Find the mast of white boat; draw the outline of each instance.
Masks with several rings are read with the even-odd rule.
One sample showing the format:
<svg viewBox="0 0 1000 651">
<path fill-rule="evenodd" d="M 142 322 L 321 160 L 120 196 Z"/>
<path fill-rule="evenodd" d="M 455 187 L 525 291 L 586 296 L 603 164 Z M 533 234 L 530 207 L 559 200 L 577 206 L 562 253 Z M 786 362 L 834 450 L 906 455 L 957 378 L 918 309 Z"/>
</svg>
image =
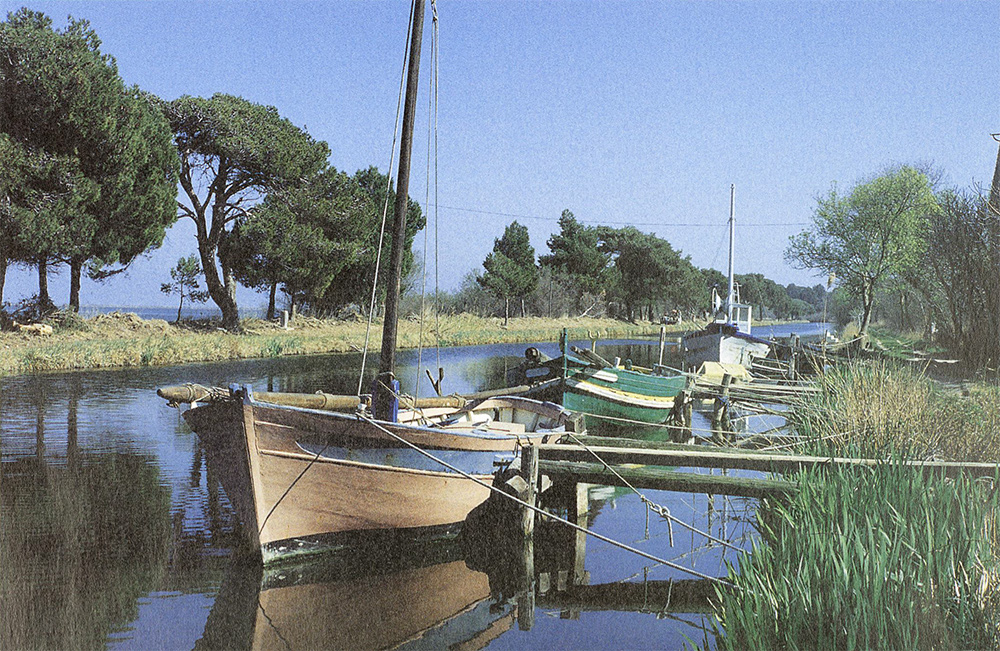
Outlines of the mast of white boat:
<svg viewBox="0 0 1000 651">
<path fill-rule="evenodd" d="M 727 319 L 727 323 L 733 323 L 733 310 L 735 302 L 734 259 L 735 233 L 735 184 L 731 184 L 731 195 L 729 225 L 729 244 L 728 267 L 728 291 L 726 305 Z"/>
<path fill-rule="evenodd" d="M 414 0 L 401 137 L 400 154 L 395 195 L 392 241 L 386 297 L 379 371 L 373 398 L 375 417 L 381 420 L 394 420 L 398 384 L 394 377 L 394 367 L 397 333 L 398 309 L 408 201 L 408 188 L 414 116 L 416 105 L 425 1 Z"/>
</svg>

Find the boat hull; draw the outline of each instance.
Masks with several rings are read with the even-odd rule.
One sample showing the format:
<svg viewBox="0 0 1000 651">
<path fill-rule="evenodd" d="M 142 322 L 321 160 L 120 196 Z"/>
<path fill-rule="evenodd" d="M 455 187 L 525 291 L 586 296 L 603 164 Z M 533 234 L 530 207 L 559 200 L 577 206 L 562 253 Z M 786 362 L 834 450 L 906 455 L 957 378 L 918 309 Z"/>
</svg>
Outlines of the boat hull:
<svg viewBox="0 0 1000 651">
<path fill-rule="evenodd" d="M 714 333 L 697 333 L 683 338 L 684 358 L 687 368 L 696 369 L 706 362 L 717 362 L 725 364 L 739 364 L 749 368 L 753 359 L 767 357 L 771 348 L 769 343 L 740 333 L 734 334 L 716 332 Z"/>
<path fill-rule="evenodd" d="M 666 421 L 674 405 L 674 399 L 685 387 L 686 379 L 682 376 L 666 376 L 642 375 L 638 378 L 632 376 L 641 374 L 613 369 L 603 369 L 602 373 L 614 376 L 617 380 L 613 385 L 609 382 L 597 380 L 583 373 L 568 376 L 563 384 L 563 406 L 570 411 L 609 418 L 653 424 L 660 424 Z"/>
<path fill-rule="evenodd" d="M 558 382 L 546 388 L 544 394 L 561 402 L 563 407 L 571 412 L 614 420 L 633 421 L 650 424 L 663 424 L 670 415 L 676 396 L 686 388 L 687 378 L 683 375 L 661 375 L 643 370 L 633 370 L 610 366 L 599 368 L 574 356 L 570 355 L 527 367 L 524 372 L 524 381 L 544 384 L 554 379 Z"/>
<path fill-rule="evenodd" d="M 260 549 L 264 561 L 347 546 L 374 538 L 424 538 L 456 535 L 469 512 L 489 497 L 489 488 L 454 472 L 388 465 L 393 457 L 413 452 L 392 439 L 381 428 L 352 415 L 262 404 L 245 395 L 241 398 L 199 405 L 185 412 L 185 418 L 204 443 L 208 462 L 214 465 L 242 524 L 249 546 Z M 487 483 L 491 480 L 493 459 L 498 453 L 512 457 L 518 441 L 528 436 L 485 437 L 424 427 L 382 424 L 386 428 L 423 447 L 449 450 L 457 464 L 476 469 L 475 476 Z M 372 451 L 384 449 L 383 462 L 372 462 Z M 352 459 L 355 450 L 363 460 Z"/>
</svg>

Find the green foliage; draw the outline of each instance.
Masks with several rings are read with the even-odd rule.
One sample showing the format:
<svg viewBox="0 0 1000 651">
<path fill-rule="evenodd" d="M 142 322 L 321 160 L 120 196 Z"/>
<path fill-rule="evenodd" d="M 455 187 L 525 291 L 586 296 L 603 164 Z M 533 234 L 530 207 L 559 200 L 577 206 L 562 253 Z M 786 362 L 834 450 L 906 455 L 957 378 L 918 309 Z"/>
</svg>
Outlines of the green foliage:
<svg viewBox="0 0 1000 651">
<path fill-rule="evenodd" d="M 7 200 L 0 209 L 0 254 L 7 259 L 33 263 L 70 262 L 76 289 L 83 264 L 88 263 L 94 277 L 102 278 L 127 266 L 140 253 L 162 242 L 166 228 L 175 221 L 177 162 L 167 123 L 148 96 L 137 89 L 124 87 L 113 58 L 100 52 L 100 41 L 87 22 L 71 20 L 64 30 L 55 30 L 49 17 L 23 8 L 0 23 L 0 134 L 0 149 L 7 167 L 0 175 L 0 186 Z M 78 308 L 79 295 L 72 295 L 69 302 Z"/>
<path fill-rule="evenodd" d="M 614 273 L 607 275 L 615 282 L 609 283 L 625 305 L 626 317 L 634 320 L 637 307 L 666 303 L 673 307 L 689 309 L 698 305 L 702 296 L 702 276 L 691 263 L 689 257 L 683 257 L 666 241 L 651 234 L 643 233 L 632 227 L 616 229 L 599 226 L 598 231 L 600 241 L 599 250 L 612 261 Z"/>
<path fill-rule="evenodd" d="M 610 258 L 598 248 L 599 238 L 597 229 L 579 223 L 571 211 L 564 209 L 559 220 L 560 233 L 552 236 L 547 242 L 551 254 L 540 257 L 541 266 L 547 266 L 566 276 L 577 289 L 577 309 L 582 298 L 585 293 L 598 294 L 602 292 L 604 279 Z"/>
<path fill-rule="evenodd" d="M 199 252 L 209 294 L 223 313 L 223 325 L 233 328 L 239 323 L 238 306 L 228 287 L 235 287 L 234 267 L 239 264 L 239 248 L 235 245 L 227 246 L 233 222 L 248 215 L 244 205 L 258 200 L 270 192 L 293 188 L 325 167 L 329 151 L 326 143 L 317 141 L 279 115 L 275 108 L 252 103 L 242 98 L 217 93 L 210 99 L 185 96 L 164 105 L 163 109 L 169 120 L 181 161 L 180 183 L 191 204 L 179 208 L 181 216 L 189 217 L 196 223 Z"/>
<path fill-rule="evenodd" d="M 859 449 L 866 455 L 883 457 L 891 450 L 905 449 L 918 457 L 954 460 L 1000 461 L 1000 413 L 996 408 L 1000 393 L 996 387 L 984 388 L 967 396 L 945 393 L 926 375 L 908 366 L 882 361 L 868 361 L 835 367 L 821 376 L 821 393 L 812 400 L 797 406 L 788 421 L 802 437 L 823 441 L 822 454 L 842 455 L 852 449 Z"/>
<path fill-rule="evenodd" d="M 209 297 L 207 292 L 199 289 L 199 278 L 202 272 L 196 255 L 179 258 L 176 267 L 171 269 L 170 273 L 173 283 L 161 283 L 161 292 L 167 295 L 179 294 L 179 304 L 177 316 L 177 321 L 180 321 L 184 300 L 187 295 L 190 301 L 201 303 L 206 302 Z"/>
<path fill-rule="evenodd" d="M 811 470 L 796 476 L 800 492 L 787 504 L 765 503 L 758 520 L 763 537 L 727 576 L 736 589 L 719 590 L 718 614 L 721 626 L 717 640 L 719 649 L 881 649 L 996 648 L 1000 643 L 1000 565 L 997 544 L 1000 531 L 1000 496 L 993 487 L 962 477 L 952 480 L 891 462 L 869 469 L 838 467 Z"/>
<path fill-rule="evenodd" d="M 507 226 L 502 237 L 495 240 L 493 249 L 487 256 L 484 262 L 485 274 L 477 279 L 479 284 L 504 302 L 505 324 L 509 317 L 509 302 L 511 298 L 524 298 L 534 290 L 538 283 L 538 268 L 535 262 L 535 250 L 530 244 L 528 229 L 515 221 Z"/>
<path fill-rule="evenodd" d="M 826 290 L 821 283 L 810 287 L 803 287 L 792 284 L 786 286 L 785 290 L 790 299 L 794 300 L 803 301 L 811 306 L 814 312 L 821 313 L 824 308 L 824 302 L 829 298 Z"/>
<path fill-rule="evenodd" d="M 997 217 L 990 214 L 986 199 L 978 194 L 951 190 L 942 193 L 938 198 L 943 210 L 932 220 L 930 242 L 924 267 L 925 274 L 911 285 L 921 288 L 942 339 L 959 357 L 975 368 L 996 368 L 1000 361 L 1000 299 L 997 288 L 1000 284 L 1000 228 Z"/>
<path fill-rule="evenodd" d="M 785 288 L 760 274 L 739 274 L 734 276 L 735 282 L 739 284 L 741 302 L 752 304 L 757 310 L 758 318 L 764 318 L 769 317 L 781 319 L 787 319 L 794 318 L 795 314 L 791 300 Z"/>
<path fill-rule="evenodd" d="M 332 168 L 327 168 L 307 180 L 301 187 L 273 192 L 238 223 L 227 243 L 233 252 L 234 274 L 243 284 L 260 290 L 279 285 L 300 304 L 316 304 L 343 268 L 359 256 L 364 244 L 364 236 L 357 228 L 360 215 L 368 205 L 368 197 L 351 177 Z"/>
<path fill-rule="evenodd" d="M 357 305 L 367 311 L 375 279 L 376 261 L 379 249 L 379 234 L 385 213 L 386 230 L 382 245 L 378 290 L 380 298 L 384 298 L 392 243 L 391 225 L 396 194 L 390 178 L 373 167 L 358 171 L 350 178 L 353 183 L 346 195 L 351 201 L 349 224 L 350 228 L 340 241 L 349 243 L 347 250 L 356 247 L 333 276 L 326 290 L 309 304 L 319 314 L 331 314 L 346 306 Z M 406 278 L 415 264 L 411 246 L 416 234 L 425 227 L 426 220 L 418 203 L 411 198 L 408 202 L 403 250 L 402 278 Z"/>
<path fill-rule="evenodd" d="M 786 260 L 801 268 L 811 268 L 836 275 L 838 282 L 860 299 L 862 306 L 861 330 L 866 331 L 870 321 L 876 294 L 890 279 L 904 275 L 918 264 L 926 247 L 925 237 L 930 219 L 940 211 L 926 174 L 905 165 L 853 188 L 848 195 L 840 195 L 835 186 L 826 197 L 819 198 L 811 229 L 792 237 L 785 253 Z"/>
</svg>

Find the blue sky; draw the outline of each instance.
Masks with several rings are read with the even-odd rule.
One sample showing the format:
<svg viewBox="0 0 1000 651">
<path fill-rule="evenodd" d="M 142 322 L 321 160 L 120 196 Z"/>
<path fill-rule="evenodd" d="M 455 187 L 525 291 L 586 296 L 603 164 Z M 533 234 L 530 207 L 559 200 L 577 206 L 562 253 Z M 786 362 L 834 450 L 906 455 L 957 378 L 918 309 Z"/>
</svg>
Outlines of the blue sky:
<svg viewBox="0 0 1000 651">
<path fill-rule="evenodd" d="M 453 290 L 468 271 L 477 268 L 513 218 L 529 228 L 536 252 L 543 253 L 563 208 L 590 224 L 631 224 L 668 240 L 698 266 L 725 269 L 730 184 L 736 184 L 737 273 L 760 272 L 781 283 L 814 284 L 821 279 L 783 262 L 788 237 L 808 225 L 817 197 L 836 183 L 844 190 L 895 163 L 922 163 L 940 168 L 948 185 L 989 184 L 998 151 L 990 133 L 1000 132 L 1000 2 L 500 2 L 441 0 L 438 180 L 441 287 Z M 224 92 L 276 107 L 282 115 L 331 146 L 331 164 L 344 171 L 388 164 L 409 5 L 404 1 L 196 2 L 13 2 L 3 0 L 4 12 L 24 6 L 45 12 L 62 28 L 68 15 L 89 20 L 126 81 L 167 99 Z M 157 290 L 178 258 L 196 251 L 192 224 L 183 220 L 169 232 L 165 246 L 134 266 L 128 274 L 101 285 L 85 280 L 81 301 L 93 305 L 167 305 L 172 301 Z M 423 77 L 410 194 L 423 203 L 427 178 L 427 77 Z M 10 270 L 4 299 L 13 301 L 37 291 L 33 272 Z M 49 280 L 57 304 L 68 300 L 68 273 Z M 252 307 L 264 300 L 244 291 L 240 303 Z"/>
</svg>

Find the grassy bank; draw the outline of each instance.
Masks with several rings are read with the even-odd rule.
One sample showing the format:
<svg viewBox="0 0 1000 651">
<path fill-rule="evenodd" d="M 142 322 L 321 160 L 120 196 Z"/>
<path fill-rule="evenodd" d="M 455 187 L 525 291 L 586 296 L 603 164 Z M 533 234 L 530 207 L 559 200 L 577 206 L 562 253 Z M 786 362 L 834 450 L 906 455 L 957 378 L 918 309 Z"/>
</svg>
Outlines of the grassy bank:
<svg viewBox="0 0 1000 651">
<path fill-rule="evenodd" d="M 298 317 L 289 331 L 263 320 L 244 320 L 242 334 L 233 334 L 204 323 L 174 325 L 161 320 L 144 320 L 130 313 L 111 313 L 84 319 L 74 316 L 52 321 L 56 332 L 47 336 L 7 332 L 0 333 L 0 376 L 61 370 L 134 367 L 298 355 L 361 351 L 365 342 L 365 322 L 322 320 Z M 450 346 L 541 341 L 556 341 L 562 328 L 569 328 L 571 338 L 584 339 L 594 336 L 604 338 L 649 335 L 659 333 L 659 325 L 648 323 L 635 324 L 607 319 L 573 318 L 560 319 L 526 318 L 514 319 L 505 327 L 500 319 L 483 318 L 462 314 L 440 318 L 440 346 Z M 416 348 L 422 337 L 424 347 L 433 347 L 437 339 L 432 318 L 422 325 L 416 320 L 400 321 L 398 338 L 399 348 Z M 381 344 L 381 323 L 372 328 L 369 350 L 377 352 Z M 674 333 L 690 328 L 692 324 L 667 326 Z"/>
</svg>

